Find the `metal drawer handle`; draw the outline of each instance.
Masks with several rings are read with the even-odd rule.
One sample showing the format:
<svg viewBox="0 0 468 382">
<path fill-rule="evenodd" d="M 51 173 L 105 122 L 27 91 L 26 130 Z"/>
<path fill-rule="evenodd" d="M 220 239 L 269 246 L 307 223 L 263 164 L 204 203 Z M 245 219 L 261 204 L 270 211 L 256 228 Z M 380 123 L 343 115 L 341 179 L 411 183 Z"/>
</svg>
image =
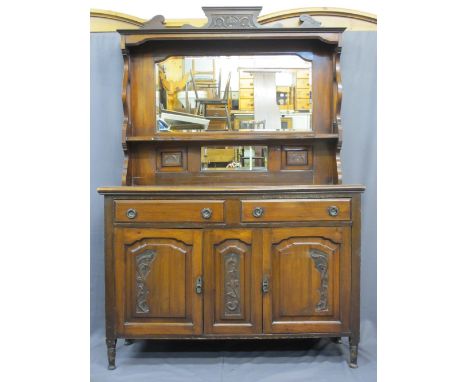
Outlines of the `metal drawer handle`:
<svg viewBox="0 0 468 382">
<path fill-rule="evenodd" d="M 261 207 L 255 207 L 252 212 L 252 214 L 255 218 L 259 218 L 263 216 L 264 214 L 264 209 Z"/>
<path fill-rule="evenodd" d="M 337 216 L 339 213 L 339 208 L 335 206 L 332 206 L 328 207 L 328 214 L 333 217 Z"/>
<path fill-rule="evenodd" d="M 135 209 L 131 208 L 127 210 L 126 214 L 129 219 L 134 219 L 137 215 L 137 211 Z"/>
<path fill-rule="evenodd" d="M 203 219 L 210 219 L 212 216 L 212 210 L 209 208 L 203 208 L 201 211 L 201 215 Z"/>
</svg>

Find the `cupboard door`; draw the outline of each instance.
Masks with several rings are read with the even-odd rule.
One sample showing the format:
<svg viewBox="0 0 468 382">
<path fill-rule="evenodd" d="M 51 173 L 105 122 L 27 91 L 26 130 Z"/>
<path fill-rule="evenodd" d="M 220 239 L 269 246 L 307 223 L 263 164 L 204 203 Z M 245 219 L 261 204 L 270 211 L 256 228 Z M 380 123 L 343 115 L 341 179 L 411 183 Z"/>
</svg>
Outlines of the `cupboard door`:
<svg viewBox="0 0 468 382">
<path fill-rule="evenodd" d="M 262 333 L 262 311 L 261 281 L 262 273 L 261 230 L 239 230 L 215 230 L 207 231 L 205 235 L 204 254 L 204 277 L 205 281 L 204 300 L 204 327 L 206 333 L 215 334 L 243 334 Z"/>
<path fill-rule="evenodd" d="M 263 324 L 265 333 L 304 333 L 308 332 L 327 333 L 343 332 L 349 329 L 349 295 L 351 287 L 350 278 L 350 229 L 346 227 L 318 227 L 314 228 L 273 229 L 264 231 L 263 261 L 265 276 L 268 280 L 268 290 L 264 294 L 264 319 Z"/>
<path fill-rule="evenodd" d="M 202 330 L 202 295 L 196 291 L 196 280 L 202 275 L 201 230 L 144 229 L 126 228 L 116 228 L 115 256 L 117 327 L 121 334 L 126 336 L 188 334 L 200 334 Z"/>
</svg>

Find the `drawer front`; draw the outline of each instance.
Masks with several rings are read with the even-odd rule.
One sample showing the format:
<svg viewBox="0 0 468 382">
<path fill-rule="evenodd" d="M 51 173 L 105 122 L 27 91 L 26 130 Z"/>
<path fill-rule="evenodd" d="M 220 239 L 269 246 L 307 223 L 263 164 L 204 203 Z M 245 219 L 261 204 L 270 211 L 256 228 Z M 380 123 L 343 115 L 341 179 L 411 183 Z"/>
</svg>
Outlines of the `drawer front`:
<svg viewBox="0 0 468 382">
<path fill-rule="evenodd" d="M 253 79 L 253 73 L 249 72 L 242 71 L 241 73 L 240 71 L 240 78 L 243 79 Z"/>
<path fill-rule="evenodd" d="M 310 97 L 310 91 L 307 89 L 297 89 L 297 92 L 296 97 L 299 99 L 309 99 Z"/>
<path fill-rule="evenodd" d="M 253 88 L 254 86 L 254 84 L 253 79 L 243 78 L 242 77 L 239 81 L 240 86 L 238 86 L 242 89 L 243 88 Z"/>
<path fill-rule="evenodd" d="M 299 110 L 309 110 L 310 108 L 310 103 L 309 99 L 297 99 L 296 104 L 296 108 Z"/>
<path fill-rule="evenodd" d="M 253 110 L 254 108 L 254 103 L 252 99 L 241 99 L 239 102 L 239 110 Z"/>
<path fill-rule="evenodd" d="M 242 222 L 302 222 L 324 220 L 322 221 L 339 220 L 350 220 L 350 199 L 321 199 L 313 200 L 291 199 L 271 199 L 267 200 L 241 200 L 242 209 L 241 216 Z"/>
<path fill-rule="evenodd" d="M 305 70 L 303 71 L 297 71 L 297 78 L 304 78 L 308 79 L 310 74 L 309 70 Z"/>
<path fill-rule="evenodd" d="M 224 201 L 202 200 L 115 200 L 115 222 L 161 222 L 200 223 L 204 222 L 211 223 L 217 223 L 224 222 Z"/>
<path fill-rule="evenodd" d="M 240 89 L 239 94 L 239 98 L 249 98 L 253 99 L 254 97 L 254 90 L 253 88 L 251 89 Z"/>
<path fill-rule="evenodd" d="M 305 89 L 303 88 L 308 89 L 310 86 L 309 79 L 307 78 L 298 78 L 296 84 L 298 89 L 300 88 Z"/>
<path fill-rule="evenodd" d="M 226 112 L 224 108 L 207 108 L 205 111 L 206 116 L 220 116 L 224 117 L 226 116 Z"/>
</svg>

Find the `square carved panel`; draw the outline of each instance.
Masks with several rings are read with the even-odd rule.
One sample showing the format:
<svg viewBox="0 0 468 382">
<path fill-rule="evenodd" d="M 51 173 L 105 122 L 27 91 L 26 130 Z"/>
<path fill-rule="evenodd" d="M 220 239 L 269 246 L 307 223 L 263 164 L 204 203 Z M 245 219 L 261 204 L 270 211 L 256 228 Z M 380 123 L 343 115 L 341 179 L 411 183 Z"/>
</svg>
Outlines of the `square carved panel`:
<svg viewBox="0 0 468 382">
<path fill-rule="evenodd" d="M 308 153 L 305 149 L 300 151 L 287 151 L 286 154 L 286 165 L 289 166 L 304 166 L 308 164 Z"/>
<path fill-rule="evenodd" d="M 164 167 L 181 167 L 183 164 L 183 156 L 182 152 L 178 151 L 180 152 L 161 152 L 161 166 Z"/>
<path fill-rule="evenodd" d="M 187 149 L 184 147 L 173 147 L 169 148 L 162 148 L 158 150 L 156 158 L 157 158 L 157 166 L 156 167 L 158 172 L 183 172 L 187 170 Z"/>
<path fill-rule="evenodd" d="M 282 149 L 282 161 L 281 159 L 282 164 L 281 168 L 284 170 L 311 170 L 312 168 L 313 157 L 312 154 L 312 146 L 283 146 Z"/>
</svg>

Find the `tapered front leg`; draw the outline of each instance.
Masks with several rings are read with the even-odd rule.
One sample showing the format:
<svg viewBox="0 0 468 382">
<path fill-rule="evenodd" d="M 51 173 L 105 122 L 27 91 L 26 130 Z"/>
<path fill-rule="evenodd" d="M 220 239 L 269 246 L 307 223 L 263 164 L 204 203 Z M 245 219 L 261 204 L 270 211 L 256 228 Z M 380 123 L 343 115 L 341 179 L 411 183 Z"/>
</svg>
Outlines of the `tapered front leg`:
<svg viewBox="0 0 468 382">
<path fill-rule="evenodd" d="M 107 338 L 106 340 L 108 359 L 108 368 L 109 370 L 113 370 L 117 367 L 115 365 L 116 349 L 116 344 L 117 340 L 112 338 Z"/>
<path fill-rule="evenodd" d="M 354 338 L 355 337 L 351 337 L 349 338 L 350 358 L 349 367 L 353 368 L 357 368 L 358 367 L 357 363 L 358 351 L 358 339 Z"/>
</svg>

